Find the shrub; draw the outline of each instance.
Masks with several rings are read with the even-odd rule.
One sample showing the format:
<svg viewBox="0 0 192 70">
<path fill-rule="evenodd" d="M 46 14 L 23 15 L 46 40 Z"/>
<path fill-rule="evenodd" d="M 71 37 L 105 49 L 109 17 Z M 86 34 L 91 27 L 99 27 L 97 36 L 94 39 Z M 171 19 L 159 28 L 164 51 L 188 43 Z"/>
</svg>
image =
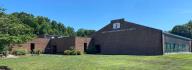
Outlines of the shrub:
<svg viewBox="0 0 192 70">
<path fill-rule="evenodd" d="M 74 46 L 72 46 L 68 49 L 70 50 L 74 50 L 75 49 Z"/>
<path fill-rule="evenodd" d="M 71 50 L 70 53 L 70 55 L 77 55 L 76 51 L 75 50 Z"/>
<path fill-rule="evenodd" d="M 10 70 L 12 69 L 7 66 L 0 66 L 0 70 Z"/>
<path fill-rule="evenodd" d="M 74 50 L 76 49 L 72 46 L 68 49 L 70 50 L 65 50 L 64 53 L 64 55 L 82 55 L 82 52 L 80 51 Z"/>
<path fill-rule="evenodd" d="M 37 50 L 35 53 L 38 55 L 39 55 L 43 52 L 41 50 Z"/>
<path fill-rule="evenodd" d="M 82 55 L 83 53 L 84 52 L 78 51 L 76 51 L 77 55 Z"/>
<path fill-rule="evenodd" d="M 81 51 L 71 50 L 65 50 L 64 53 L 64 55 L 82 55 L 83 53 Z"/>
<path fill-rule="evenodd" d="M 72 50 L 65 50 L 64 53 L 64 55 L 70 55 L 71 51 Z"/>
<path fill-rule="evenodd" d="M 20 56 L 21 55 L 26 55 L 28 53 L 24 50 L 16 50 L 12 52 L 14 53 L 12 54 Z"/>
<path fill-rule="evenodd" d="M 7 57 L 8 55 L 8 51 L 3 51 L 2 54 L 3 56 Z"/>
</svg>

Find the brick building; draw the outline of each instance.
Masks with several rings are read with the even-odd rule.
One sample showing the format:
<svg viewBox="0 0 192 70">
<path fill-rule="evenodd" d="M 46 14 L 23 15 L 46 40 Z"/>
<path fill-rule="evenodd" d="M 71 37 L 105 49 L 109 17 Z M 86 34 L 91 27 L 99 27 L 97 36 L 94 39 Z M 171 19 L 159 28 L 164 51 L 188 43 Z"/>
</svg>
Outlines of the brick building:
<svg viewBox="0 0 192 70">
<path fill-rule="evenodd" d="M 91 38 L 81 37 L 65 37 L 63 38 L 59 38 L 51 39 L 49 44 L 50 45 L 46 47 L 45 50 L 46 50 L 45 53 L 62 53 L 66 50 L 68 50 L 72 48 L 74 49 L 82 52 L 86 51 L 88 45 L 90 40 L 91 40 Z"/>
<path fill-rule="evenodd" d="M 72 47 L 76 50 L 82 51 L 83 52 L 87 51 L 90 53 L 109 54 L 114 54 L 143 55 L 160 55 L 170 53 L 182 53 L 191 52 L 191 39 L 176 35 L 166 32 L 164 32 L 161 30 L 149 27 L 148 27 L 134 23 L 125 21 L 124 19 L 116 19 L 118 20 L 113 20 L 107 25 L 95 33 L 93 34 L 91 38 L 81 37 L 71 37 L 51 36 L 40 35 L 39 38 L 35 39 L 34 40 L 13 48 L 14 49 L 22 48 L 27 50 L 29 51 L 36 50 L 40 50 L 46 53 L 62 53 L 66 50 L 68 50 Z"/>
<path fill-rule="evenodd" d="M 21 44 L 14 46 L 12 50 L 21 49 L 25 49 L 25 50 L 30 52 L 31 51 L 35 51 L 39 50 L 45 53 L 51 54 L 62 53 L 66 50 L 70 50 L 68 49 L 73 48 L 76 50 L 78 50 L 82 52 L 87 49 L 89 42 L 91 39 L 92 38 L 80 37 L 64 37 L 60 38 L 62 37 L 52 36 L 53 37 L 49 36 L 41 36 L 33 40 L 23 44 Z"/>
<path fill-rule="evenodd" d="M 191 39 L 168 33 L 161 30 L 137 24 L 130 22 L 128 22 L 123 19 L 118 19 L 116 20 L 112 20 L 111 23 L 110 23 L 101 29 L 92 36 L 92 38 L 89 49 L 94 50 L 94 52 L 102 54 L 120 54 L 139 55 L 161 55 L 167 53 L 186 52 L 190 52 L 191 50 Z M 93 48 L 95 49 L 92 49 Z"/>
<path fill-rule="evenodd" d="M 45 48 L 48 46 L 50 39 L 44 38 L 37 38 L 33 40 L 25 43 L 24 44 L 20 44 L 16 45 L 12 48 L 12 50 L 23 49 L 27 51 L 31 51 L 34 50 L 32 51 L 38 50 L 45 51 Z"/>
</svg>

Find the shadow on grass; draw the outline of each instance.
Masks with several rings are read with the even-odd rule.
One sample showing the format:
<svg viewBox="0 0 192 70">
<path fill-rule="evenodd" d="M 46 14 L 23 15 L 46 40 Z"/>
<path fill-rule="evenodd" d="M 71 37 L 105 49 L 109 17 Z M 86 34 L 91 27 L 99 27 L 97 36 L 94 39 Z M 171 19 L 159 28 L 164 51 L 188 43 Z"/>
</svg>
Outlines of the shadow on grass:
<svg viewBox="0 0 192 70">
<path fill-rule="evenodd" d="M 12 70 L 7 66 L 0 66 L 0 70 Z"/>
</svg>

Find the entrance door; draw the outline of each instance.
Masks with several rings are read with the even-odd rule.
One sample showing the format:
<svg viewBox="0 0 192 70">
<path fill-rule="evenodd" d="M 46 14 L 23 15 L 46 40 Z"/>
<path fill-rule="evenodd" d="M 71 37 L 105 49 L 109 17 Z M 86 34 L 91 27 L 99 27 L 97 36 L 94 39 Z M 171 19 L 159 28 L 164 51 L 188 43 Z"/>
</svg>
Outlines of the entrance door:
<svg viewBox="0 0 192 70">
<path fill-rule="evenodd" d="M 55 45 L 51 47 L 53 48 L 53 54 L 56 54 L 57 52 L 57 46 Z"/>
<path fill-rule="evenodd" d="M 35 43 L 31 43 L 30 47 L 31 53 L 34 53 L 35 47 Z"/>
<path fill-rule="evenodd" d="M 87 52 L 87 43 L 84 43 L 84 52 Z"/>
<path fill-rule="evenodd" d="M 100 45 L 96 45 L 95 47 L 96 49 L 96 53 L 101 53 L 101 46 Z"/>
</svg>

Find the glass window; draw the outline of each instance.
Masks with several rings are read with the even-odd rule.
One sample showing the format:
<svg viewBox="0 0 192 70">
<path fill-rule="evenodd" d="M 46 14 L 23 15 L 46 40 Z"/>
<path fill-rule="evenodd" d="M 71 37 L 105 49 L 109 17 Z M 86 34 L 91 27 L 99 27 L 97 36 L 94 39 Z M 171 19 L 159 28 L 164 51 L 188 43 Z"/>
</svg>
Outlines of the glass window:
<svg viewBox="0 0 192 70">
<path fill-rule="evenodd" d="M 185 52 L 186 45 L 183 44 L 182 49 L 183 52 Z"/>
<path fill-rule="evenodd" d="M 165 43 L 165 45 L 164 49 L 166 53 L 177 52 L 189 52 L 189 48 L 190 49 L 188 45 L 184 44 L 180 44 L 172 43 Z"/>
<path fill-rule="evenodd" d="M 167 52 L 168 54 L 170 47 L 169 43 L 165 43 L 165 49 L 164 47 L 166 54 Z"/>
<path fill-rule="evenodd" d="M 188 52 L 189 50 L 189 46 L 187 44 L 185 47 L 185 52 Z"/>
<path fill-rule="evenodd" d="M 120 28 L 120 23 L 114 23 L 113 25 L 113 29 L 117 29 Z"/>
</svg>

